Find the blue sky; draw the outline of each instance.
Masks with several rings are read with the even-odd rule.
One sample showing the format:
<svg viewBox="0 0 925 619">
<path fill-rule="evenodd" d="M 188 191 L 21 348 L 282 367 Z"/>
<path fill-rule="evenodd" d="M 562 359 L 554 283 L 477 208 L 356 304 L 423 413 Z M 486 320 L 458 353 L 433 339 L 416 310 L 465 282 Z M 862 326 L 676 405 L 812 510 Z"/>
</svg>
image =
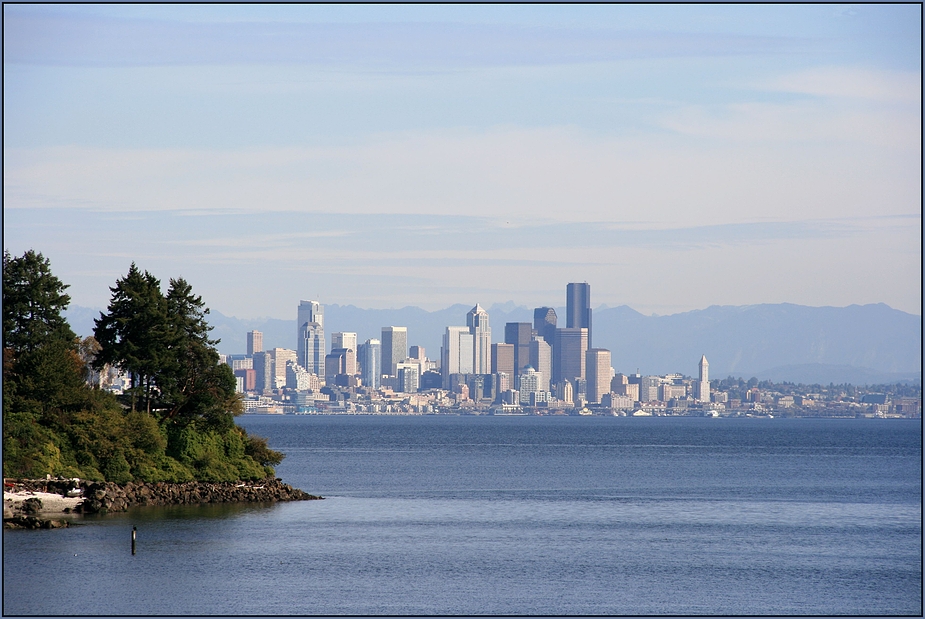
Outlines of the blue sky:
<svg viewBox="0 0 925 619">
<path fill-rule="evenodd" d="M 912 313 L 921 312 L 921 7 L 916 5 L 134 5 L 4 5 L 4 247 L 16 255 L 31 247 L 47 255 L 77 304 L 104 307 L 112 284 L 133 261 L 161 278 L 185 276 L 213 309 L 242 317 L 293 317 L 299 298 L 377 308 L 418 305 L 432 310 L 455 303 L 560 305 L 567 281 L 591 282 L 593 304 L 629 305 L 642 312 L 671 313 L 719 304 L 792 303 L 823 305 L 882 302 Z"/>
</svg>

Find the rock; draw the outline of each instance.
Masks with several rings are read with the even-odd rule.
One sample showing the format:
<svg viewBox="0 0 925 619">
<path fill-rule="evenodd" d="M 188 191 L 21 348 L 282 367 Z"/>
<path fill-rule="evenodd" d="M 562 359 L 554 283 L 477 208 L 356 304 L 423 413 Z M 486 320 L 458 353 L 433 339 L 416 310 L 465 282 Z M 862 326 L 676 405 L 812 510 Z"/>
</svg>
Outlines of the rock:
<svg viewBox="0 0 925 619">
<path fill-rule="evenodd" d="M 42 510 L 43 506 L 41 499 L 34 497 L 25 500 L 21 505 L 21 510 L 24 514 L 33 515 L 38 513 Z"/>
</svg>

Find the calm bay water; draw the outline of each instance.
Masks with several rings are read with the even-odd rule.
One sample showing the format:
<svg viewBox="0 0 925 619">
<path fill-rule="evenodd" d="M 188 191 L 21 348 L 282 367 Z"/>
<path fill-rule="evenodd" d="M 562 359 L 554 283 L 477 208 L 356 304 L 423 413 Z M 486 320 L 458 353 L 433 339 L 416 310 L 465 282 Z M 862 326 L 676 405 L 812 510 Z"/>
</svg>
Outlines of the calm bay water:
<svg viewBox="0 0 925 619">
<path fill-rule="evenodd" d="M 65 531 L 3 532 L 4 615 L 143 614 L 633 614 L 920 615 L 922 611 L 922 428 L 919 420 L 703 419 L 690 418 L 244 416 L 238 422 L 288 455 L 276 471 L 286 482 L 327 499 L 277 505 L 139 509 L 126 514 L 84 519 Z M 138 555 L 130 555 L 131 526 L 138 526 Z"/>
</svg>

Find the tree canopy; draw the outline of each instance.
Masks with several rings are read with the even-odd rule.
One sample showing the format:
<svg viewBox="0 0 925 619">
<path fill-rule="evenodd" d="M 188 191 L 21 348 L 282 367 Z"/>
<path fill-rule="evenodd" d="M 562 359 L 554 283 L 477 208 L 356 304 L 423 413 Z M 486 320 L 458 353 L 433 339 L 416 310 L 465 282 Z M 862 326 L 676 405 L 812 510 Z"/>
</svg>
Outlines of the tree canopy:
<svg viewBox="0 0 925 619">
<path fill-rule="evenodd" d="M 3 407 L 4 475 L 11 477 L 42 477 L 47 474 L 122 482 L 133 480 L 164 481 L 257 479 L 274 475 L 271 465 L 280 463 L 283 455 L 268 448 L 265 440 L 249 435 L 232 420 L 242 409 L 229 366 L 220 363 L 214 340 L 209 339 L 208 309 L 184 279 L 171 279 L 167 295 L 162 294 L 158 278 L 132 264 L 127 275 L 116 281 L 108 310 L 96 321 L 95 338 L 77 339 L 62 313 L 70 302 L 65 285 L 51 273 L 49 261 L 31 250 L 18 259 L 3 253 Z M 105 372 L 110 365 L 131 376 L 131 387 L 120 398 L 92 384 L 90 368 Z"/>
</svg>

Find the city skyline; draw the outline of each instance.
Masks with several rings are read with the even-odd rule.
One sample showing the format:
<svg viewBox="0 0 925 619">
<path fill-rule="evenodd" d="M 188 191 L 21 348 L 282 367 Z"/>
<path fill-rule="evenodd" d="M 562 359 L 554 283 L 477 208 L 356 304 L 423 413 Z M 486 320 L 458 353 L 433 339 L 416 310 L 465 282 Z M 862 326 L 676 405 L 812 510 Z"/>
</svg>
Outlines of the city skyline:
<svg viewBox="0 0 925 619">
<path fill-rule="evenodd" d="M 915 5 L 589 5 L 567 6 L 127 5 L 4 5 L 4 244 L 15 256 L 31 248 L 47 256 L 78 306 L 104 307 L 110 285 L 133 262 L 162 277 L 183 276 L 213 308 L 237 317 L 288 316 L 293 296 L 376 309 L 412 305 L 433 311 L 464 299 L 541 307 L 564 281 L 595 281 L 595 302 L 663 315 L 707 307 L 785 302 L 820 307 L 882 302 L 906 312 L 921 313 L 921 6 Z"/>
</svg>

